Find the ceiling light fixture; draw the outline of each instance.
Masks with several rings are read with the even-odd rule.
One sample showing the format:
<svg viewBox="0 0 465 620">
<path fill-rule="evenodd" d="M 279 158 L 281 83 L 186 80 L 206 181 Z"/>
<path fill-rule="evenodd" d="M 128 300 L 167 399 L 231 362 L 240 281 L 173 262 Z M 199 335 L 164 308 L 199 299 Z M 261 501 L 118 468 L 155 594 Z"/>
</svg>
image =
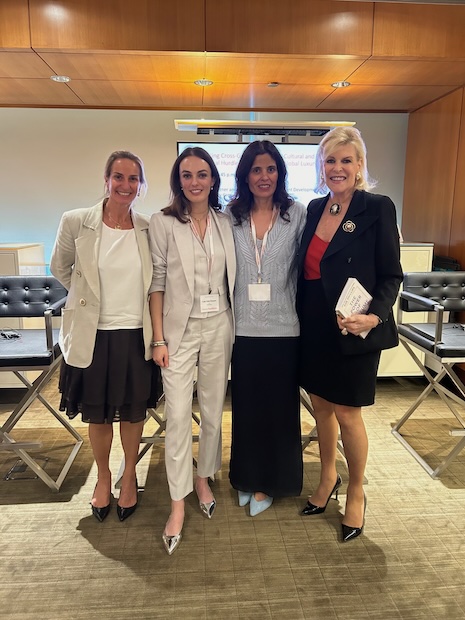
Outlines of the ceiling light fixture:
<svg viewBox="0 0 465 620">
<path fill-rule="evenodd" d="M 331 84 L 331 86 L 335 88 L 345 88 L 351 86 L 351 83 L 347 81 L 337 81 Z"/>
<path fill-rule="evenodd" d="M 194 83 L 195 85 L 202 86 L 209 86 L 213 85 L 213 82 L 214 81 L 203 78 L 204 79 L 195 80 Z"/>
<path fill-rule="evenodd" d="M 272 81 L 274 82 L 269 82 L 267 85 L 267 87 L 271 88 L 275 88 L 279 86 L 281 84 L 278 82 Z"/>
<path fill-rule="evenodd" d="M 49 78 L 53 81 L 61 83 L 67 83 L 71 81 L 71 78 L 67 76 L 63 75 L 53 75 Z"/>
</svg>

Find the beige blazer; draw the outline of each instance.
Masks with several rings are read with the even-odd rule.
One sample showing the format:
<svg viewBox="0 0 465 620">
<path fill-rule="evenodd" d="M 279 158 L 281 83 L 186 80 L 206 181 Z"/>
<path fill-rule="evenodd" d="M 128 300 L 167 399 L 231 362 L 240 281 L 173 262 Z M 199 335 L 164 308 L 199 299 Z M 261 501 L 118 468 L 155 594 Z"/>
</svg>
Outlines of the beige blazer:
<svg viewBox="0 0 465 620">
<path fill-rule="evenodd" d="M 103 203 L 99 202 L 94 207 L 69 211 L 63 214 L 52 253 L 50 268 L 52 273 L 68 291 L 67 301 L 63 311 L 59 342 L 65 360 L 69 365 L 81 368 L 89 367 L 92 360 L 100 311 L 100 284 L 98 270 L 98 258 L 103 224 L 102 219 Z M 133 211 L 132 217 L 142 265 L 143 286 L 146 292 L 143 309 L 143 332 L 146 360 L 152 359 L 150 343 L 152 339 L 152 330 L 148 300 L 149 289 L 152 281 L 152 264 L 148 238 L 148 229 L 149 217 Z"/>
<path fill-rule="evenodd" d="M 172 216 L 167 216 L 160 212 L 152 215 L 149 227 L 149 234 L 153 263 L 153 279 L 150 293 L 160 291 L 164 292 L 163 309 L 163 324 L 164 336 L 168 343 L 168 349 L 170 356 L 176 352 L 183 336 L 194 302 L 194 253 L 193 238 L 190 225 L 181 222 Z M 210 213 L 217 224 L 226 257 L 227 283 L 227 290 L 219 293 L 228 295 L 232 311 L 234 313 L 233 295 L 236 269 L 235 251 L 230 219 L 223 213 L 214 212 L 211 208 Z"/>
</svg>

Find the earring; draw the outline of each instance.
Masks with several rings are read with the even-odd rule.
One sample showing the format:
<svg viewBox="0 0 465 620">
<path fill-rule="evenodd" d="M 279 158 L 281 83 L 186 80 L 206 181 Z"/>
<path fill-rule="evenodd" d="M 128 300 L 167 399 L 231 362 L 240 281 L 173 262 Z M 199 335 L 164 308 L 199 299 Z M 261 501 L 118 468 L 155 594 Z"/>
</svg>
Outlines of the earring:
<svg viewBox="0 0 465 620">
<path fill-rule="evenodd" d="M 359 181 L 361 177 L 360 173 L 358 171 L 356 174 L 356 181 Z"/>
<path fill-rule="evenodd" d="M 322 173 L 321 172 L 320 177 L 321 181 L 324 181 L 324 174 Z"/>
<path fill-rule="evenodd" d="M 215 186 L 211 186 L 210 191 L 213 191 L 214 187 Z"/>
</svg>

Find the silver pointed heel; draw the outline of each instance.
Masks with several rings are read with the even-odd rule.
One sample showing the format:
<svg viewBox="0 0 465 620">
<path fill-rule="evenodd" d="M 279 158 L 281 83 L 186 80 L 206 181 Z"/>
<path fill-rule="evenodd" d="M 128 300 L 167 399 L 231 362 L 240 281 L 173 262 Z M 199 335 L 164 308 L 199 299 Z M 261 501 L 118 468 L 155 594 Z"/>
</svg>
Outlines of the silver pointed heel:
<svg viewBox="0 0 465 620">
<path fill-rule="evenodd" d="M 216 501 L 214 498 L 211 502 L 205 503 L 199 502 L 199 505 L 202 512 L 207 518 L 211 519 L 216 508 Z"/>
<path fill-rule="evenodd" d="M 180 533 L 176 535 L 166 535 L 166 533 L 163 533 L 162 538 L 165 549 L 167 551 L 168 555 L 172 555 L 177 548 L 180 544 L 182 537 L 182 532 L 178 532 Z"/>
</svg>

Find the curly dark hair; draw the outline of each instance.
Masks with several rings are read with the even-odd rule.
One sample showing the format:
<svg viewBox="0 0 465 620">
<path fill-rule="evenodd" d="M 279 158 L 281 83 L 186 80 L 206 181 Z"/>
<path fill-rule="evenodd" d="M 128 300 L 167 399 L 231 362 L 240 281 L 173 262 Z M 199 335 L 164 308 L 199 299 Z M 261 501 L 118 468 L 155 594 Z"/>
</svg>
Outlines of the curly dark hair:
<svg viewBox="0 0 465 620">
<path fill-rule="evenodd" d="M 278 206 L 280 211 L 280 215 L 285 221 L 289 221 L 289 215 L 287 211 L 294 202 L 287 192 L 286 186 L 287 174 L 287 170 L 283 157 L 275 145 L 270 140 L 258 140 L 249 144 L 243 153 L 240 160 L 235 173 L 236 185 L 235 195 L 229 205 L 232 214 L 235 220 L 235 225 L 240 225 L 243 220 L 247 219 L 254 202 L 254 197 L 248 186 L 247 179 L 256 157 L 263 154 L 269 154 L 276 164 L 278 172 L 277 186 L 273 198 L 274 204 Z"/>
<path fill-rule="evenodd" d="M 216 211 L 221 211 L 222 209 L 218 196 L 220 184 L 220 176 L 217 168 L 211 156 L 207 151 L 200 147 L 187 147 L 177 158 L 173 165 L 170 176 L 171 200 L 169 205 L 162 210 L 165 215 L 173 216 L 183 223 L 187 223 L 190 220 L 186 217 L 186 213 L 190 213 L 190 203 L 185 197 L 182 191 L 179 170 L 180 164 L 185 158 L 190 156 L 197 157 L 203 160 L 209 165 L 214 182 L 213 187 L 209 196 L 209 206 Z"/>
</svg>

